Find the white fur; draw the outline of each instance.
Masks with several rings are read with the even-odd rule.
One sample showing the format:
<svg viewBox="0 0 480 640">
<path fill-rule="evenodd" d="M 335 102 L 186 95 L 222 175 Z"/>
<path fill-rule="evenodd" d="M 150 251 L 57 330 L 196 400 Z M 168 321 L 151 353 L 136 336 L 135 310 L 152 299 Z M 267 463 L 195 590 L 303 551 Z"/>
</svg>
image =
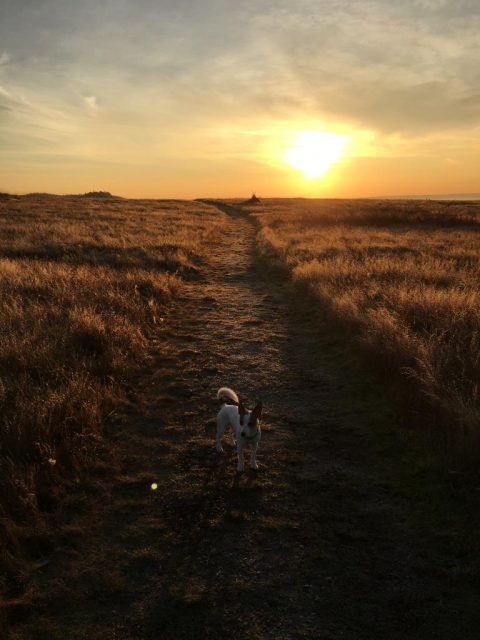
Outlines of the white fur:
<svg viewBox="0 0 480 640">
<path fill-rule="evenodd" d="M 247 411 L 243 416 L 243 424 L 240 423 L 240 416 L 238 407 L 224 403 L 217 415 L 217 421 L 216 448 L 218 452 L 223 452 L 222 442 L 222 438 L 224 431 L 227 426 L 231 426 L 235 433 L 238 457 L 238 461 L 237 470 L 240 472 L 244 471 L 244 447 L 250 447 L 250 468 L 257 470 L 256 454 L 259 441 L 261 437 L 260 422 L 259 418 L 256 425 L 250 428 L 249 423 L 252 411 Z M 220 389 L 217 394 L 218 399 L 226 398 L 238 402 L 238 397 L 236 393 L 230 389 L 225 387 Z M 225 392 L 229 392 L 228 396 Z"/>
<path fill-rule="evenodd" d="M 236 393 L 231 389 L 227 387 L 223 387 L 218 390 L 217 395 L 217 399 L 222 400 L 229 400 L 238 405 L 239 399 Z"/>
</svg>

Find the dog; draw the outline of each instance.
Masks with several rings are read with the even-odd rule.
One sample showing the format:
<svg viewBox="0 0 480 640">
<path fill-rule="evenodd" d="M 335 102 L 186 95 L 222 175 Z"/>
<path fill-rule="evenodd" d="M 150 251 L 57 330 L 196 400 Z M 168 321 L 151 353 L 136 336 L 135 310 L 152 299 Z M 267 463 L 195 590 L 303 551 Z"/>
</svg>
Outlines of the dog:
<svg viewBox="0 0 480 640">
<path fill-rule="evenodd" d="M 262 402 L 259 402 L 252 411 L 248 411 L 233 390 L 227 387 L 221 387 L 217 393 L 217 398 L 224 403 L 218 413 L 216 420 L 217 424 L 216 443 L 216 448 L 218 452 L 223 452 L 222 442 L 222 438 L 224 431 L 227 426 L 231 426 L 235 432 L 238 457 L 237 472 L 244 472 L 244 447 L 250 447 L 250 468 L 254 470 L 258 470 L 258 466 L 256 460 L 256 454 L 261 435 L 260 422 L 262 414 Z"/>
</svg>

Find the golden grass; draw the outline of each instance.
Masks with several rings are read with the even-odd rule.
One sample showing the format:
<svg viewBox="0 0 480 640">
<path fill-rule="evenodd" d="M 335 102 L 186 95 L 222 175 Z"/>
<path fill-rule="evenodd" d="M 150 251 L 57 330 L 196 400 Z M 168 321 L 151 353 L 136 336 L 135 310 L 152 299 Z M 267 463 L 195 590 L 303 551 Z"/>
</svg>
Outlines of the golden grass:
<svg viewBox="0 0 480 640">
<path fill-rule="evenodd" d="M 438 433 L 462 434 L 460 440 L 468 446 L 480 445 L 480 416 L 479 397 L 480 375 L 480 202 L 295 200 L 268 200 L 248 209 L 260 223 L 259 248 L 270 261 L 288 268 L 294 281 L 306 288 L 330 319 L 347 330 L 359 346 L 367 353 L 368 359 L 381 373 L 426 420 L 448 429 Z"/>
<path fill-rule="evenodd" d="M 161 317 L 165 307 L 181 289 L 182 277 L 194 275 L 208 256 L 208 245 L 222 224 L 222 214 L 199 202 L 98 200 L 46 196 L 25 196 L 0 199 L 0 530 L 0 572 L 8 577 L 16 577 L 24 571 L 27 558 L 19 539 L 44 528 L 45 513 L 54 510 L 71 483 L 77 482 L 79 470 L 88 465 L 100 442 L 102 421 L 121 396 L 121 385 L 146 354 L 148 334 Z"/>
</svg>

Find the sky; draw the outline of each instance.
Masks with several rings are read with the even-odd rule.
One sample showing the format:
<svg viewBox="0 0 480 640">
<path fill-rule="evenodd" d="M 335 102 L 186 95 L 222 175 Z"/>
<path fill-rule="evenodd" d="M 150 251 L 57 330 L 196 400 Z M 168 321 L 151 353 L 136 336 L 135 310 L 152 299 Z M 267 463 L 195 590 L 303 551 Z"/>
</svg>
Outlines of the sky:
<svg viewBox="0 0 480 640">
<path fill-rule="evenodd" d="M 474 0 L 209 0 L 0 0 L 0 191 L 70 193 L 103 190 L 128 197 L 204 197 L 283 196 L 345 197 L 480 192 L 480 2 Z M 335 142 L 337 153 L 329 151 L 330 140 Z"/>
</svg>

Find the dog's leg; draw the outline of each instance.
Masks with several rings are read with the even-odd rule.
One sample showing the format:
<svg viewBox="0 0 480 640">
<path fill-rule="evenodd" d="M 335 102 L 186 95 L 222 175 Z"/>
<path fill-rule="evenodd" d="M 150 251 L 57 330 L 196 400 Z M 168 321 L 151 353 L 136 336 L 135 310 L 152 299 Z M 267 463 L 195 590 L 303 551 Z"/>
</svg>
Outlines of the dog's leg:
<svg viewBox="0 0 480 640">
<path fill-rule="evenodd" d="M 254 470 L 258 470 L 258 466 L 256 460 L 256 453 L 258 444 L 256 443 L 250 447 L 250 468 Z"/>
<path fill-rule="evenodd" d="M 244 457 L 243 446 L 239 443 L 241 442 L 237 441 L 237 446 L 238 460 L 237 471 L 242 472 L 244 471 Z"/>
<path fill-rule="evenodd" d="M 217 423 L 216 444 L 216 448 L 217 452 L 223 452 L 222 442 L 221 442 L 224 430 L 226 425 L 225 426 L 225 421 L 223 417 L 219 415 L 217 417 Z"/>
</svg>

